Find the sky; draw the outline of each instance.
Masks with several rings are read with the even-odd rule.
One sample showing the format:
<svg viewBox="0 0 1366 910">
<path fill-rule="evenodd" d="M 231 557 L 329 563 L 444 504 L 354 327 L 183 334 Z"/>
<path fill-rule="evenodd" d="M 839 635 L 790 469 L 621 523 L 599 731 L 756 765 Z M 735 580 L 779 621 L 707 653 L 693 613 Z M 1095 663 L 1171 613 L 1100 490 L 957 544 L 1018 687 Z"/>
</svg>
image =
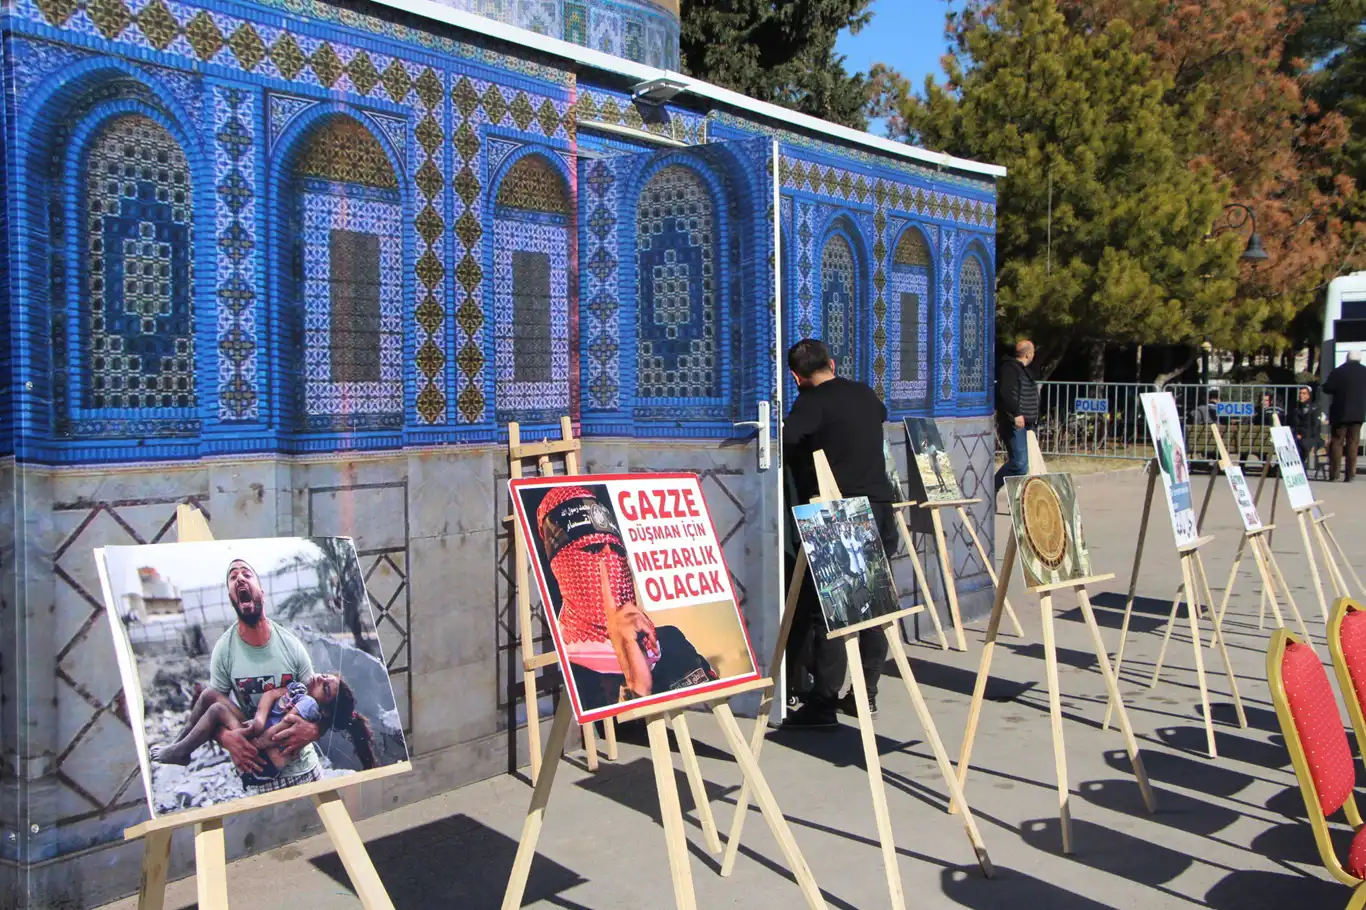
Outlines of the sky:
<svg viewBox="0 0 1366 910">
<path fill-rule="evenodd" d="M 850 72 L 867 72 L 875 62 L 884 62 L 901 71 L 918 91 L 927 73 L 942 80 L 942 69 L 939 60 L 946 50 L 943 27 L 947 4 L 942 0 L 874 0 L 870 8 L 873 14 L 872 22 L 856 36 L 843 32 L 836 44 L 837 52 L 846 56 L 845 67 Z M 885 132 L 882 122 L 870 123 L 870 131 L 880 135 Z"/>
</svg>

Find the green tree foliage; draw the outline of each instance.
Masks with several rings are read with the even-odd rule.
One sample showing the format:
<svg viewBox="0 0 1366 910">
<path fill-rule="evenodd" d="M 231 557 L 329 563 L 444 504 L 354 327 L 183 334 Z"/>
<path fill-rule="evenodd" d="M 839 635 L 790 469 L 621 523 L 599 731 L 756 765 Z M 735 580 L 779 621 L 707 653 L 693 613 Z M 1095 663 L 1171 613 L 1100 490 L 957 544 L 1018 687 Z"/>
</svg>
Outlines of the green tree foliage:
<svg viewBox="0 0 1366 910">
<path fill-rule="evenodd" d="M 1293 4 L 1303 23 L 1287 46 L 1287 66 L 1310 71 L 1308 95 L 1322 110 L 1323 120 L 1337 116 L 1346 122 L 1347 137 L 1335 162 L 1343 175 L 1353 179 L 1358 189 L 1366 188 L 1366 28 L 1366 0 L 1319 0 Z M 1350 209 L 1351 216 L 1358 220 L 1366 218 L 1366 201 L 1359 192 Z M 1350 240 L 1355 254 L 1363 245 L 1363 228 L 1354 224 Z"/>
<path fill-rule="evenodd" d="M 922 97 L 888 67 L 874 68 L 875 113 L 889 117 L 889 128 L 910 140 L 942 151 L 1003 164 L 1010 171 L 998 190 L 999 334 L 1003 339 L 1024 332 L 1036 339 L 1046 373 L 1076 346 L 1131 342 L 1197 343 L 1206 336 L 1219 347 L 1237 348 L 1265 321 L 1264 305 L 1255 301 L 1233 304 L 1240 240 L 1232 233 L 1207 243 L 1205 238 L 1226 200 L 1226 192 L 1209 163 L 1194 164 L 1209 94 L 1197 90 L 1174 97 L 1172 79 L 1161 76 L 1150 57 L 1135 48 L 1131 28 L 1121 20 L 1088 32 L 1070 29 L 1055 0 L 1003 0 L 993 3 L 970 2 L 964 12 L 949 18 L 953 52 L 944 59 L 948 82 L 942 88 L 927 78 Z"/>
<path fill-rule="evenodd" d="M 355 647 L 376 657 L 380 657 L 378 642 L 367 636 L 362 620 L 362 611 L 368 608 L 367 594 L 352 542 L 343 538 L 320 538 L 313 541 L 321 550 L 321 559 L 301 555 L 293 565 L 302 568 L 313 568 L 316 572 L 316 584 L 309 588 L 301 588 L 291 593 L 277 608 L 284 618 L 295 619 L 320 609 L 340 615 L 343 625 L 352 636 Z"/>
<path fill-rule="evenodd" d="M 871 19 L 870 0 L 682 0 L 682 66 L 688 74 L 738 92 L 857 129 L 866 129 L 867 82 L 863 74 L 846 73 L 843 56 L 834 52 L 837 37 L 845 27 L 856 33 Z"/>
</svg>

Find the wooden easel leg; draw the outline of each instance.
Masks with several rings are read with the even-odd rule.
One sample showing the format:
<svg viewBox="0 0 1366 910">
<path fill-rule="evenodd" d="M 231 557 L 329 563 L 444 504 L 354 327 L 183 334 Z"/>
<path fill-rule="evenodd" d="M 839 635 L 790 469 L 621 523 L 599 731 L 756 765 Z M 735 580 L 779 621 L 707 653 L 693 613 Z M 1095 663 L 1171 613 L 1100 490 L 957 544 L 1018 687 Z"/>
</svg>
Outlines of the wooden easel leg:
<svg viewBox="0 0 1366 910">
<path fill-rule="evenodd" d="M 811 910 L 824 910 L 826 905 L 818 886 L 760 769 L 757 760 L 745 742 L 738 724 L 728 704 L 720 701 L 713 706 L 713 711 L 748 784 L 755 793 L 755 797 Z"/>
<path fill-rule="evenodd" d="M 767 671 L 775 682 L 763 691 L 763 695 L 750 740 L 750 751 L 757 762 L 765 737 L 768 720 L 777 688 L 778 668 L 785 657 L 787 644 L 795 616 L 796 605 L 808 566 L 805 549 L 799 547 L 792 578 L 786 596 L 779 632 Z M 726 848 L 721 867 L 721 876 L 729 876 L 733 871 L 751 798 L 750 782 L 747 776 L 742 783 L 726 844 Z"/>
<path fill-rule="evenodd" d="M 1122 622 L 1119 645 L 1115 657 L 1114 672 L 1117 680 L 1121 674 L 1130 623 L 1132 615 L 1142 557 L 1151 510 L 1157 476 L 1155 462 L 1148 461 L 1148 476 L 1135 554 Z M 1103 729 L 1109 729 L 1114 707 L 1113 703 L 1107 705 L 1107 710 L 1103 723 Z"/>
<path fill-rule="evenodd" d="M 1070 797 L 1062 721 L 1061 703 L 1053 620 L 1051 591 L 1040 594 L 1040 601 L 1052 731 L 1058 787 L 1059 811 L 1063 853 L 1072 854 L 1072 837 L 1070 817 Z"/>
<path fill-rule="evenodd" d="M 603 721 L 604 725 L 606 744 L 606 759 L 611 762 L 616 762 L 619 756 L 616 724 L 614 718 L 609 717 Z"/>
<path fill-rule="evenodd" d="M 971 845 L 985 876 L 989 878 L 994 875 L 994 869 L 959 783 L 957 775 L 950 761 L 919 686 L 903 646 L 893 627 L 889 625 L 885 630 L 889 644 L 889 648 L 904 682 L 919 720 L 932 749 L 950 796 L 950 802 L 961 807 L 964 825 Z"/>
<path fill-rule="evenodd" d="M 364 910 L 393 910 L 394 907 L 338 791 L 330 791 L 326 793 L 314 795 L 312 799 L 361 903 Z"/>
<path fill-rule="evenodd" d="M 1203 661 L 1203 638 L 1199 631 L 1198 619 L 1199 599 L 1198 589 L 1195 583 L 1195 573 L 1191 563 L 1191 554 L 1183 554 L 1181 561 L 1183 577 L 1187 594 L 1186 600 L 1192 637 L 1196 644 L 1193 650 L 1203 713 L 1204 726 L 1207 734 L 1208 752 L 1210 758 L 1217 758 L 1217 752 L 1206 678 Z"/>
<path fill-rule="evenodd" d="M 1334 554 L 1323 532 L 1321 522 L 1311 520 L 1313 531 L 1334 589 L 1334 599 L 1345 597 L 1349 591 Z"/>
<path fill-rule="evenodd" d="M 1291 591 L 1280 569 L 1269 540 L 1262 538 L 1262 543 L 1264 547 L 1263 556 L 1279 586 L 1301 631 L 1304 640 L 1313 649 L 1313 642 L 1304 619 Z"/>
<path fill-rule="evenodd" d="M 708 851 L 718 855 L 722 849 L 717 828 L 706 791 L 705 781 L 700 768 L 684 712 L 680 712 L 673 716 L 673 727 L 694 802 L 703 831 Z"/>
<path fill-rule="evenodd" d="M 1212 496 L 1216 481 L 1220 474 L 1220 470 L 1216 462 L 1212 467 L 1210 476 L 1197 520 L 1197 535 L 1203 525 Z"/>
<path fill-rule="evenodd" d="M 690 867 L 690 859 L 668 737 L 667 719 L 663 714 L 650 718 L 646 723 L 667 848 L 677 910 L 695 910 L 696 904 Z"/>
<path fill-rule="evenodd" d="M 1006 588 L 998 585 L 992 612 L 990 617 L 977 673 L 966 726 L 957 764 L 957 778 L 960 791 L 964 790 L 985 691 L 989 678 L 990 668 L 1003 611 Z M 1011 535 L 1007 539 L 1000 576 L 1008 580 L 1012 574 L 1017 553 L 1015 537 Z M 952 798 L 948 809 L 951 814 L 958 810 L 958 799 Z"/>
<path fill-rule="evenodd" d="M 581 725 L 587 770 L 594 772 L 598 771 L 599 761 L 595 723 Z"/>
<path fill-rule="evenodd" d="M 1247 729 L 1247 721 L 1237 684 L 1236 676 L 1223 638 L 1221 626 L 1211 607 L 1211 622 L 1213 626 L 1213 635 L 1222 659 L 1228 679 L 1240 728 Z M 1192 562 L 1207 603 L 1213 602 L 1201 554 L 1197 551 L 1192 554 Z M 1193 642 L 1197 651 L 1202 650 L 1203 640 L 1198 638 Z"/>
<path fill-rule="evenodd" d="M 1366 596 L 1366 588 L 1364 588 L 1361 580 L 1353 565 L 1352 560 L 1348 558 L 1331 527 L 1325 519 L 1320 525 L 1335 549 L 1342 564 L 1346 566 L 1354 579 L 1356 596 Z"/>
<path fill-rule="evenodd" d="M 229 910 L 226 874 L 226 854 L 222 819 L 218 818 L 195 824 L 196 879 L 199 910 Z"/>
<path fill-rule="evenodd" d="M 144 855 L 139 887 L 138 910 L 162 910 L 163 906 L 169 864 L 172 830 L 166 829 L 150 832 L 144 838 Z"/>
<path fill-rule="evenodd" d="M 1275 525 L 1279 498 L 1278 493 L 1280 486 L 1280 476 L 1278 468 L 1272 484 L 1270 514 L 1269 524 Z M 1270 469 L 1264 467 L 1263 472 L 1254 501 L 1260 509 L 1260 500 L 1263 486 Z M 1274 540 L 1274 529 L 1265 536 L 1264 542 L 1267 552 L 1271 553 Z M 1267 592 L 1263 591 L 1259 602 L 1259 616 L 1264 614 L 1266 608 Z M 1259 629 L 1263 627 L 1259 622 Z"/>
<path fill-rule="evenodd" d="M 1001 583 L 994 569 L 993 560 L 989 558 L 968 514 L 964 507 L 958 505 L 957 510 L 960 520 L 967 531 L 986 568 L 989 577 L 994 587 L 999 587 Z M 1007 597 L 1003 600 L 1005 613 L 1012 623 L 1017 637 L 1024 637 L 1024 630 Z M 1009 581 L 1007 575 L 1007 587 Z"/>
<path fill-rule="evenodd" d="M 1301 534 L 1305 554 L 1310 570 L 1311 576 L 1317 597 L 1320 604 L 1326 626 L 1329 621 L 1328 605 L 1325 596 L 1306 521 L 1305 511 L 1298 511 L 1296 516 Z"/>
<path fill-rule="evenodd" d="M 923 596 L 925 605 L 936 631 L 942 650 L 948 650 L 949 646 L 937 609 L 934 603 L 928 582 L 917 552 L 908 526 L 900 509 L 896 509 L 894 514 L 903 541 L 907 549 L 918 586 Z"/>
<path fill-rule="evenodd" d="M 870 704 L 862 668 L 858 637 L 850 634 L 845 640 L 849 671 L 851 675 L 867 772 L 891 902 L 892 910 L 904 910 L 905 904 L 897 856 L 872 718 Z"/>
<path fill-rule="evenodd" d="M 944 586 L 949 605 L 951 617 L 953 623 L 957 650 L 966 651 L 966 643 L 956 590 L 956 579 L 953 571 L 951 554 L 948 549 L 939 508 L 930 509 L 934 534 L 938 551 Z"/>
<path fill-rule="evenodd" d="M 1184 592 L 1190 600 L 1190 593 L 1183 582 L 1177 589 L 1172 605 L 1164 633 L 1163 640 L 1155 666 L 1152 678 L 1149 684 L 1149 688 L 1154 688 L 1159 680 L 1165 657 L 1172 632 L 1177 620 L 1177 613 Z"/>
<path fill-rule="evenodd" d="M 546 765 L 545 772 L 537 778 L 502 905 L 502 910 L 516 910 L 521 906 L 537 844 L 554 781 L 560 762 L 554 761 Z M 548 754 L 558 755 L 562 752 L 564 743 L 572 718 L 572 709 L 569 698 L 566 694 L 561 698 L 553 720 L 547 746 Z"/>
<path fill-rule="evenodd" d="M 1275 583 L 1261 549 L 1261 543 L 1259 538 L 1253 538 L 1252 551 L 1262 585 L 1268 596 L 1265 601 L 1269 603 L 1277 628 L 1285 628 L 1284 619 L 1280 611 Z"/>
<path fill-rule="evenodd" d="M 1231 598 L 1231 593 L 1237 577 L 1237 573 L 1243 559 L 1250 538 L 1245 533 L 1236 551 L 1224 592 L 1217 614 L 1218 620 L 1222 622 Z"/>
<path fill-rule="evenodd" d="M 1156 811 L 1156 802 L 1122 698 L 1118 688 L 1117 680 L 1111 668 L 1102 636 L 1085 586 L 1077 588 L 1078 602 L 1091 634 L 1096 653 L 1111 701 L 1117 708 L 1119 725 L 1125 741 L 1130 760 L 1147 808 L 1150 813 Z"/>
</svg>

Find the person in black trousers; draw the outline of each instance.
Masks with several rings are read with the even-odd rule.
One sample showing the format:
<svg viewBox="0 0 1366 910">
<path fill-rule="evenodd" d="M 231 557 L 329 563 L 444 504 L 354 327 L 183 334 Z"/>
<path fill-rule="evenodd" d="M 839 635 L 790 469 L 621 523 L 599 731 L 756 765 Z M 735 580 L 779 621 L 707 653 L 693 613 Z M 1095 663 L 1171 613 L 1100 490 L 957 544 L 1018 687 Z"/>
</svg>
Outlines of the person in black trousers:
<svg viewBox="0 0 1366 910">
<path fill-rule="evenodd" d="M 999 435 L 1007 453 L 1007 459 L 995 475 L 995 489 L 999 492 L 1007 477 L 1028 474 L 1027 431 L 1037 424 L 1039 408 L 1039 391 L 1031 366 L 1036 349 L 1030 340 L 1023 339 L 1016 344 L 1014 357 L 1003 361 L 998 369 L 996 397 L 996 415 Z"/>
<path fill-rule="evenodd" d="M 869 500 L 882 542 L 889 559 L 898 549 L 899 537 L 892 507 L 896 495 L 887 476 L 883 452 L 884 425 L 889 412 L 872 388 L 862 383 L 837 376 L 829 349 L 821 341 L 806 339 L 795 344 L 788 353 L 788 365 L 800 390 L 782 430 L 786 463 L 793 472 L 799 503 L 808 502 L 818 492 L 813 461 L 814 451 L 823 451 L 842 495 L 847 498 L 866 496 Z M 809 641 L 812 685 L 801 708 L 789 716 L 783 727 L 795 730 L 836 726 L 838 709 L 854 714 L 852 695 L 839 700 L 848 665 L 844 642 L 828 639 L 816 589 L 808 571 L 798 597 L 791 636 L 799 651 Z M 881 628 L 860 632 L 860 648 L 864 675 L 874 712 L 879 679 L 888 653 L 888 643 Z"/>
<path fill-rule="evenodd" d="M 1313 401 L 1313 392 L 1309 386 L 1300 386 L 1297 392 L 1297 401 L 1291 410 L 1289 420 L 1301 460 L 1308 471 L 1311 466 L 1311 455 L 1316 460 L 1317 449 L 1323 443 L 1322 428 L 1323 416 L 1321 410 Z"/>
<path fill-rule="evenodd" d="M 1333 398 L 1329 408 L 1329 419 L 1332 434 L 1329 450 L 1329 480 L 1337 480 L 1339 466 L 1345 461 L 1343 476 L 1344 482 L 1350 482 L 1355 476 L 1362 424 L 1366 417 L 1366 366 L 1361 363 L 1360 351 L 1351 351 L 1346 362 L 1332 370 L 1322 390 Z"/>
</svg>

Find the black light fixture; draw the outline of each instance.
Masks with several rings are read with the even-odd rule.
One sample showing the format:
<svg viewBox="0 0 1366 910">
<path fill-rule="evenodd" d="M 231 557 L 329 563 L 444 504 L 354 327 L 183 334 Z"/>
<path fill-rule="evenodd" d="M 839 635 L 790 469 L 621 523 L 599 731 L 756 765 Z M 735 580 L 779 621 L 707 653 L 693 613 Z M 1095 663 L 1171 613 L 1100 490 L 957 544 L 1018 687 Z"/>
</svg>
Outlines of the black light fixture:
<svg viewBox="0 0 1366 910">
<path fill-rule="evenodd" d="M 1224 211 L 1239 210 L 1242 216 L 1211 231 L 1207 239 L 1211 239 L 1228 230 L 1241 230 L 1245 224 L 1250 225 L 1251 232 L 1243 252 L 1240 256 L 1240 260 L 1255 264 L 1268 260 L 1269 256 L 1264 247 L 1260 236 L 1256 228 L 1255 214 L 1251 208 L 1241 203 L 1230 203 L 1224 206 Z"/>
<path fill-rule="evenodd" d="M 1249 238 L 1249 239 L 1244 251 L 1240 257 L 1241 260 L 1246 261 L 1258 262 L 1267 260 L 1269 256 L 1262 245 L 1262 241 L 1259 234 L 1254 231 Z"/>
</svg>

